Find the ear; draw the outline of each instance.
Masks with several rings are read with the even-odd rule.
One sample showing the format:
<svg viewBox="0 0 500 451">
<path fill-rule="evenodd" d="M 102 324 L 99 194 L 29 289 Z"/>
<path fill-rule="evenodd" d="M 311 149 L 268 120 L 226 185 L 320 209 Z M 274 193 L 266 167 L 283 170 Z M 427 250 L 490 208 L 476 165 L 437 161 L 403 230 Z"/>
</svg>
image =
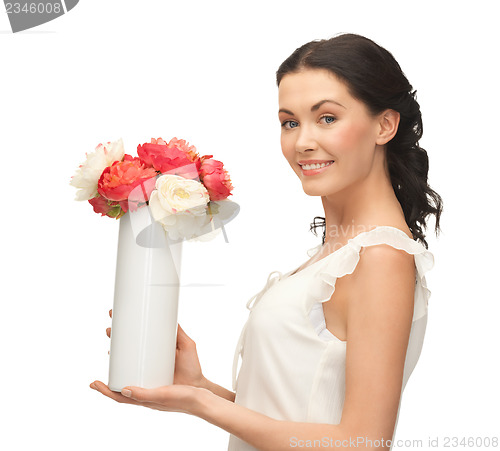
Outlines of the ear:
<svg viewBox="0 0 500 451">
<path fill-rule="evenodd" d="M 397 132 L 399 124 L 400 118 L 400 113 L 392 109 L 388 109 L 381 113 L 379 117 L 379 126 L 380 124 L 379 134 L 377 138 L 376 144 L 383 145 L 390 141 L 394 137 Z"/>
</svg>

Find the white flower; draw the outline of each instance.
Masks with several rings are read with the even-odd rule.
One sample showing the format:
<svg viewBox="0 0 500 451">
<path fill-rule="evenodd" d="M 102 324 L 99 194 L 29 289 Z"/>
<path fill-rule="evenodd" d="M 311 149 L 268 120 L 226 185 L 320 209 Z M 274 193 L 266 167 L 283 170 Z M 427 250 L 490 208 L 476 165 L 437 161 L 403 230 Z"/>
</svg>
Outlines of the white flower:
<svg viewBox="0 0 500 451">
<path fill-rule="evenodd" d="M 155 185 L 156 190 L 151 193 L 150 200 L 150 206 L 154 217 L 158 220 L 165 216 L 183 212 L 188 212 L 197 215 L 205 215 L 206 207 L 210 199 L 208 191 L 203 184 L 195 180 L 185 178 L 179 175 L 165 174 L 157 178 Z"/>
<path fill-rule="evenodd" d="M 191 238 L 197 235 L 201 229 L 209 223 L 210 219 L 206 212 L 206 207 L 210 199 L 209 193 L 202 183 L 176 175 L 170 174 L 165 174 L 156 179 L 155 190 L 150 194 L 149 204 L 153 218 L 163 224 L 165 229 L 173 240 L 181 238 Z"/>
<path fill-rule="evenodd" d="M 208 215 L 201 216 L 183 212 L 171 215 L 168 215 L 159 221 L 163 226 L 172 240 L 177 240 L 182 238 L 191 239 L 197 237 L 203 227 L 207 225 L 209 219 Z"/>
<path fill-rule="evenodd" d="M 97 185 L 100 177 L 105 168 L 112 165 L 116 161 L 121 161 L 124 155 L 123 139 L 112 142 L 102 143 L 97 146 L 94 152 L 86 154 L 87 160 L 79 167 L 69 184 L 79 189 L 76 194 L 76 200 L 82 201 L 94 198 L 97 194 Z"/>
</svg>

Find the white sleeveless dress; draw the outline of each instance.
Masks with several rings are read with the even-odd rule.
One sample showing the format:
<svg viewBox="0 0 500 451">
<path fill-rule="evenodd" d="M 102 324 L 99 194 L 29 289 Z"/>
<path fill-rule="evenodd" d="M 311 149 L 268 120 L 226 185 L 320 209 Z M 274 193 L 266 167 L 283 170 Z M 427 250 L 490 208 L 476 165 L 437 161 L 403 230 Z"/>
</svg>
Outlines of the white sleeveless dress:
<svg viewBox="0 0 500 451">
<path fill-rule="evenodd" d="M 346 344 L 326 329 L 322 303 L 330 299 L 335 289 L 336 278 L 353 273 L 360 258 L 360 247 L 382 244 L 386 244 L 414 255 L 416 274 L 413 321 L 406 356 L 401 394 L 420 356 L 427 322 L 427 305 L 431 293 L 426 284 L 425 275 L 434 265 L 434 256 L 420 243 L 408 237 L 402 230 L 389 226 L 379 226 L 367 232 L 360 233 L 334 252 L 293 274 L 294 269 L 283 275 L 278 271 L 271 272 L 263 289 L 248 301 L 249 317 L 241 333 L 234 355 L 232 381 L 236 393 L 235 403 L 279 420 L 301 422 L 340 424 L 345 394 L 345 370 Z M 252 451 L 256 449 L 230 433 L 228 451 Z M 322 246 L 318 246 L 308 251 L 309 256 L 314 255 Z M 236 378 L 240 354 L 243 362 Z"/>
</svg>

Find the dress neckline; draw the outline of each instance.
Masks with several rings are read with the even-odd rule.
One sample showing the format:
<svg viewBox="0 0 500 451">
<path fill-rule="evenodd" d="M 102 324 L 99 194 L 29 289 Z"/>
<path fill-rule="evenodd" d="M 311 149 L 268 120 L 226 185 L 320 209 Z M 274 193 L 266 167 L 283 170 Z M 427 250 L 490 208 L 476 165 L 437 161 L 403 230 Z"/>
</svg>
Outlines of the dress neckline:
<svg viewBox="0 0 500 451">
<path fill-rule="evenodd" d="M 402 230 L 392 226 L 378 226 L 368 231 L 362 232 L 350 239 L 349 239 L 347 243 L 331 253 L 298 271 L 297 271 L 300 267 L 300 266 L 293 271 L 294 272 L 290 271 L 283 276 L 283 278 L 289 278 L 297 275 L 311 267 L 329 258 L 333 255 L 340 251 L 347 246 L 348 246 L 350 241 L 355 241 L 359 237 L 365 235 L 374 231 L 378 229 L 389 229 L 394 230 L 404 236 L 407 240 L 413 241 L 422 246 L 422 244 L 411 238 Z M 316 248 L 323 246 L 319 244 Z"/>
</svg>

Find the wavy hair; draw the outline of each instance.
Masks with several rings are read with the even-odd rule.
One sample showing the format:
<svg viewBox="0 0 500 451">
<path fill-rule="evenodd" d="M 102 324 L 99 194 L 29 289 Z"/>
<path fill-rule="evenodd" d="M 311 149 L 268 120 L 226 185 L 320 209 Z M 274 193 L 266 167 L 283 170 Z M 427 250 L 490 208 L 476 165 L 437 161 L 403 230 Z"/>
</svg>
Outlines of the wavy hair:
<svg viewBox="0 0 500 451">
<path fill-rule="evenodd" d="M 396 135 L 386 145 L 386 156 L 392 185 L 414 239 L 419 240 L 428 248 L 428 244 L 422 229 L 427 229 L 426 218 L 430 215 L 435 215 L 435 231 L 437 236 L 440 231 L 439 221 L 443 207 L 443 202 L 439 194 L 428 185 L 429 160 L 426 150 L 419 146 L 423 131 L 422 117 L 419 104 L 416 99 L 416 93 L 392 54 L 368 38 L 355 34 L 341 34 L 329 39 L 315 40 L 300 46 L 281 64 L 276 73 L 276 79 L 278 87 L 284 75 L 309 68 L 327 69 L 345 83 L 351 95 L 365 104 L 370 112 L 375 115 L 387 109 L 392 109 L 400 113 L 400 121 Z M 316 234 L 316 227 L 323 227 L 322 244 L 325 242 L 326 226 L 325 217 L 316 216 L 309 229 Z"/>
</svg>

